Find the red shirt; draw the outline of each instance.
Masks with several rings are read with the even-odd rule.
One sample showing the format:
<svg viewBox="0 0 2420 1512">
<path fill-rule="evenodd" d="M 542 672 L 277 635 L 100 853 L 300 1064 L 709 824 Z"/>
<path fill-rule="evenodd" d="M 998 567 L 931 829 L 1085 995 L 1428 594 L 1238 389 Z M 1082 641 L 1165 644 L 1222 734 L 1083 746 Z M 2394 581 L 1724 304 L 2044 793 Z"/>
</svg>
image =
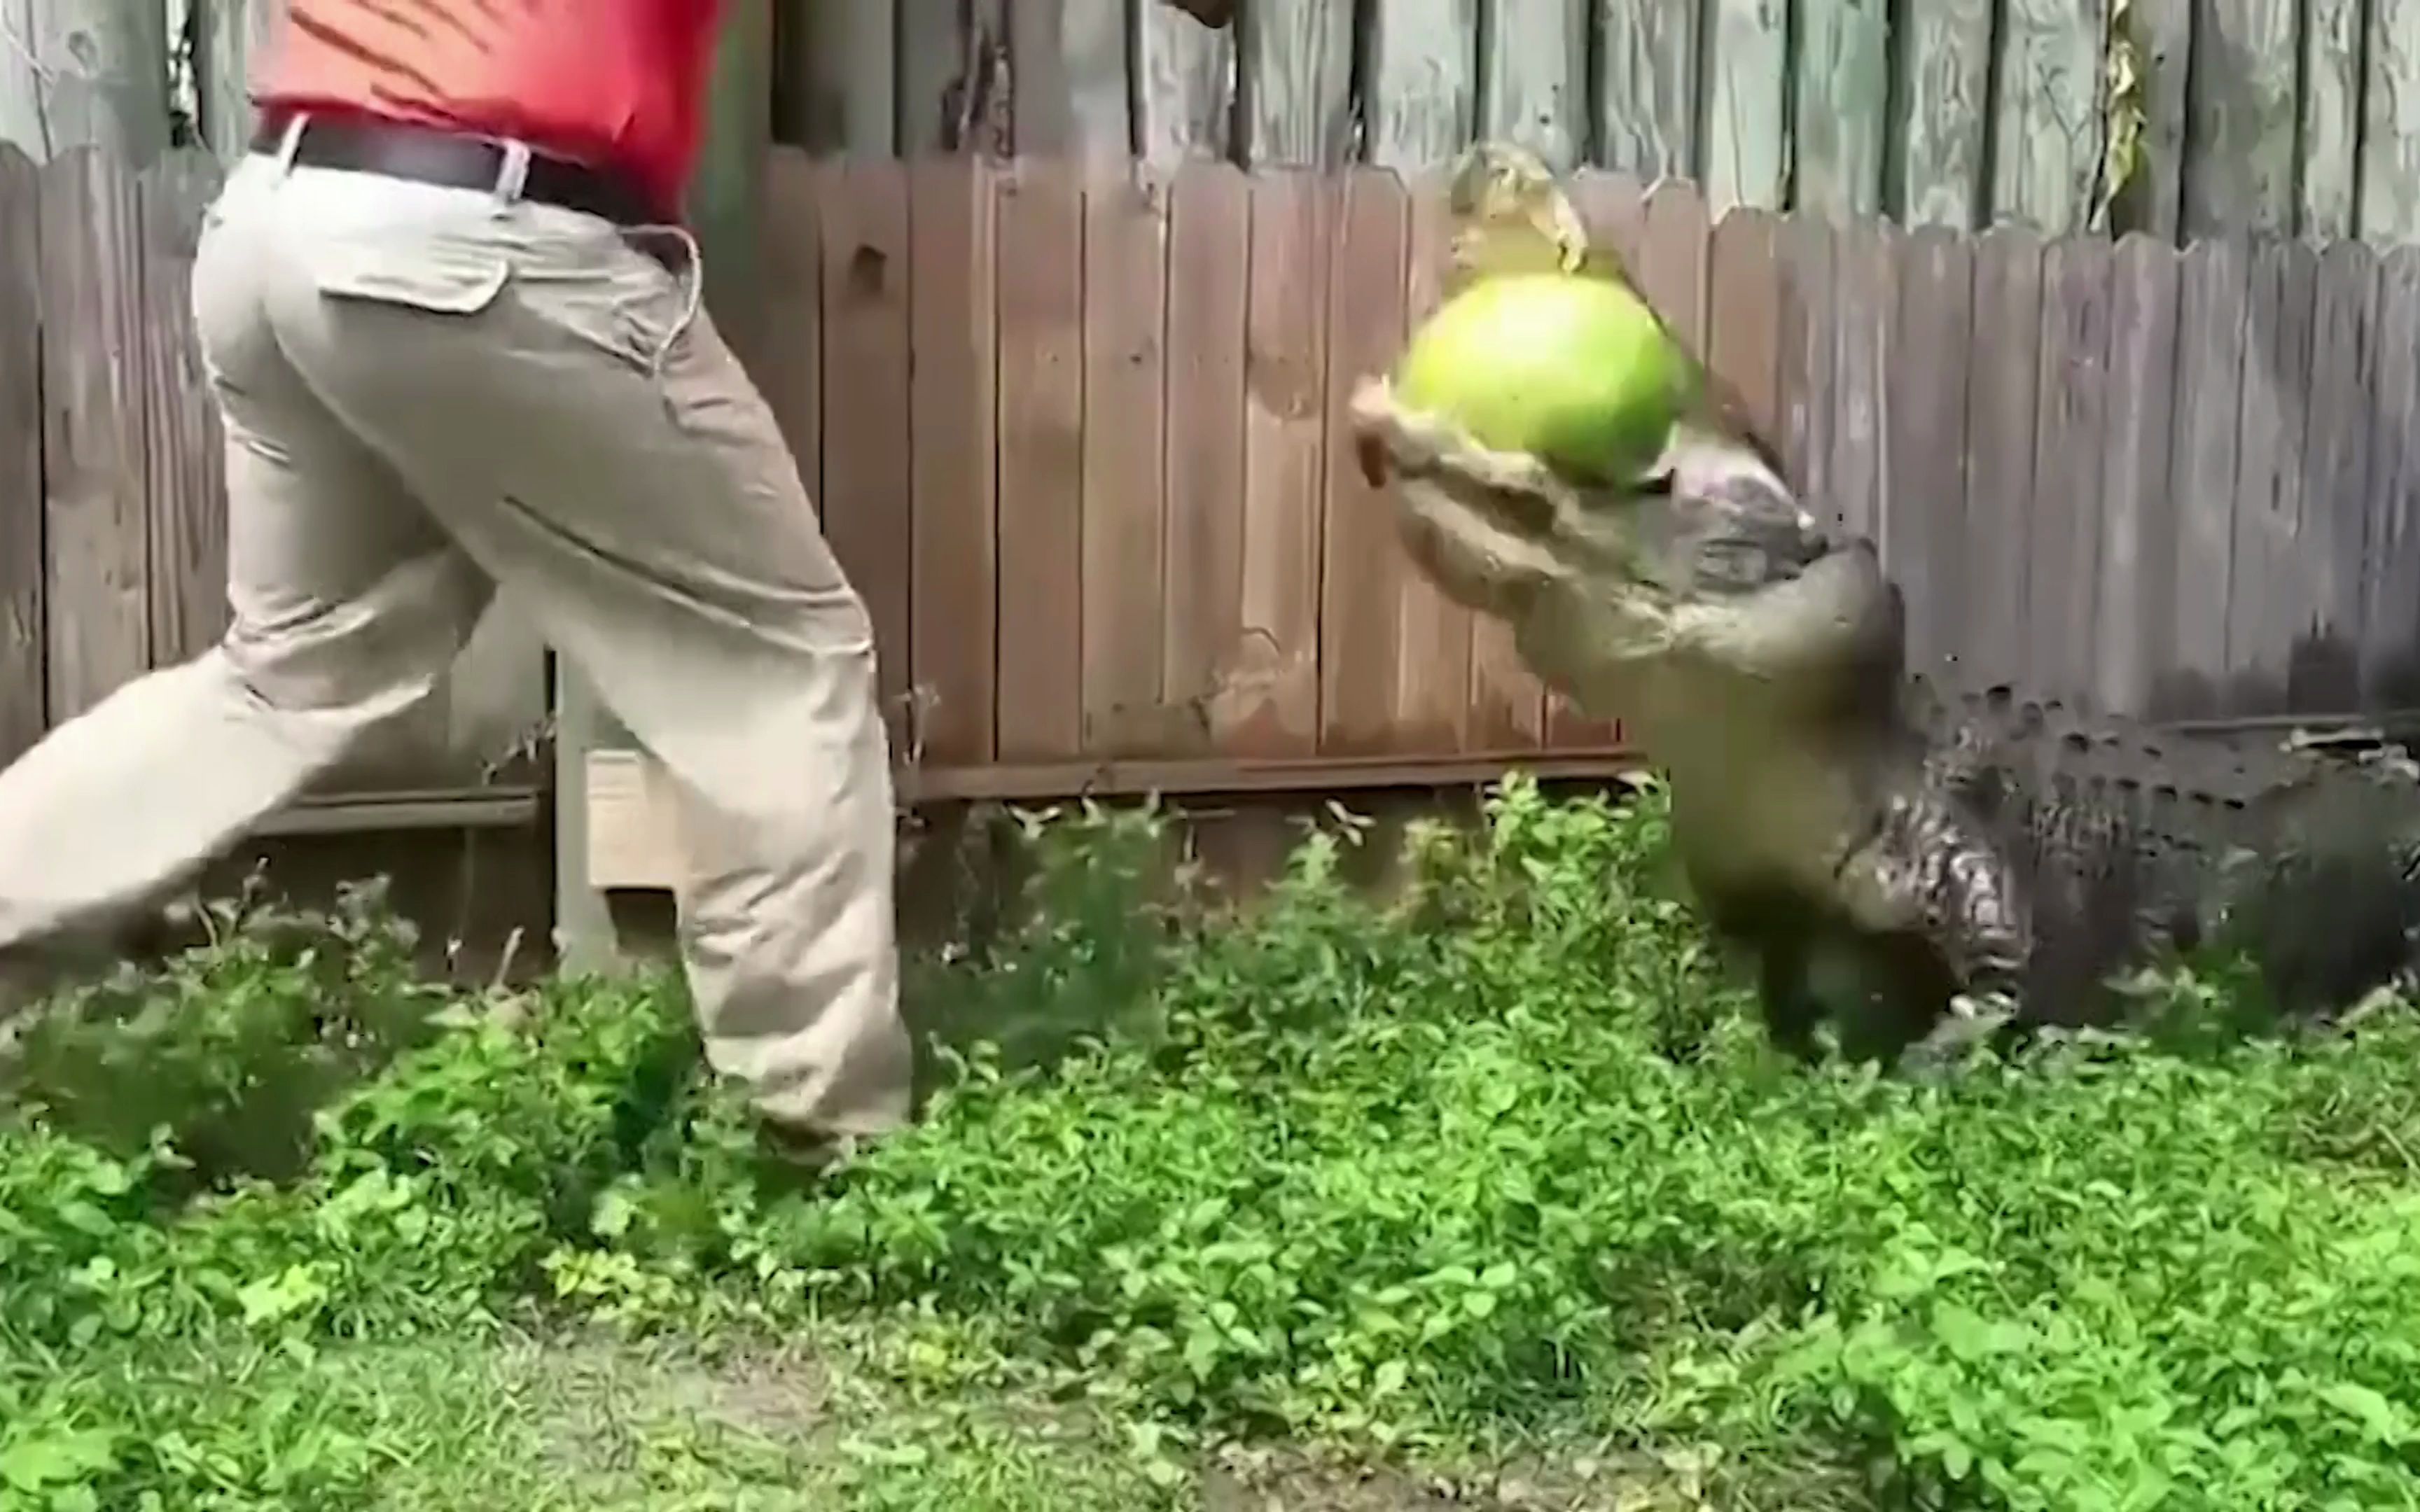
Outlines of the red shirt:
<svg viewBox="0 0 2420 1512">
<path fill-rule="evenodd" d="M 489 137 L 517 138 L 550 155 L 632 174 L 669 218 L 679 208 L 697 151 L 723 0 L 293 0 L 252 91 L 256 105 L 370 115 Z"/>
</svg>

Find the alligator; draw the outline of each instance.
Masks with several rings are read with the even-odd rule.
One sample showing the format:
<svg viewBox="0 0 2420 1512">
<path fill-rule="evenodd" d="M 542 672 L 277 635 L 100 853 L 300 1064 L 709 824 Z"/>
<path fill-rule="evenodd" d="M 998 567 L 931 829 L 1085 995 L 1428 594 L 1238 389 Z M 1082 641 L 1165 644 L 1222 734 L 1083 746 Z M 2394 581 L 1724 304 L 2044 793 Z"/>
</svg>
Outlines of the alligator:
<svg viewBox="0 0 2420 1512">
<path fill-rule="evenodd" d="M 1363 381 L 1351 410 L 1361 471 L 1391 504 L 1408 557 L 1449 598 L 1508 625 L 1525 662 L 1587 713 L 1616 717 L 1668 789 L 1679 868 L 1714 937 L 1752 962 L 1767 1032 L 1790 1055 L 1818 1057 L 1824 1030 L 1854 1059 L 1938 1058 L 1981 1039 L 2118 1026 L 2155 999 L 2147 971 L 2180 962 L 2230 962 L 2265 1022 L 2337 1017 L 2409 984 L 2420 921 L 2420 765 L 2379 731 L 2187 733 L 2027 697 L 2015 688 L 1941 686 L 1907 667 L 1904 601 L 1871 540 L 1838 529 L 1810 510 L 1736 396 L 1704 369 L 1658 461 L 1636 479 L 1578 478 L 1539 457 L 1485 450 L 1443 421 L 1397 405 L 1383 376 Z M 1503 205 L 1559 193 L 1536 161 L 1493 147 L 1466 161 L 1456 206 L 1490 201 L 1501 238 L 1568 222 L 1544 210 L 1507 216 Z M 1624 280 L 1621 266 L 1563 248 L 1547 255 Z M 1484 233 L 1457 276 L 1488 270 Z"/>
</svg>

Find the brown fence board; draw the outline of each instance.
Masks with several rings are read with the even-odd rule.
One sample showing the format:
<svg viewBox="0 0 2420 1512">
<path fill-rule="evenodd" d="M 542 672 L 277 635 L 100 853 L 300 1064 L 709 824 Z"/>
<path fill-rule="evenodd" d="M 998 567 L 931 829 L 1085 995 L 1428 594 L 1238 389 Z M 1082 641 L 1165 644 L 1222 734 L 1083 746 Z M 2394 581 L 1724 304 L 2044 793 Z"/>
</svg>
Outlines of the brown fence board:
<svg viewBox="0 0 2420 1512">
<path fill-rule="evenodd" d="M 2377 388 L 2374 343 L 2379 271 L 2375 254 L 2359 242 L 2344 241 L 2327 247 L 2320 256 L 2315 306 L 2301 521 L 2308 599 L 2301 608 L 2287 688 L 2288 706 L 2304 710 L 2340 711 L 2358 706 L 2365 525 L 2371 488 L 2369 451 Z"/>
<path fill-rule="evenodd" d="M 1910 670 L 1939 678 L 1950 672 L 1964 651 L 1968 565 L 1965 542 L 1967 349 L 1972 333 L 1973 269 L 1970 243 L 1946 227 L 1927 227 L 1910 235 L 1900 249 L 1898 270 L 1896 359 L 1890 366 L 1885 448 L 1891 497 L 1881 532 L 1885 562 L 1899 578 L 1906 595 Z"/>
<path fill-rule="evenodd" d="M 1776 257 L 1780 267 L 1781 301 L 1778 384 L 1780 429 L 1776 440 L 1792 478 L 1813 512 L 1837 519 L 1840 512 L 1830 492 L 1830 395 L 1833 388 L 1835 345 L 1832 332 L 1834 226 L 1813 216 L 1785 220 L 1776 238 Z"/>
<path fill-rule="evenodd" d="M 819 225 L 822 243 L 823 437 L 824 523 L 834 552 L 864 599 L 875 627 L 881 695 L 895 748 L 908 745 L 906 695 L 912 656 L 908 592 L 912 556 L 912 487 L 909 466 L 910 365 L 908 198 L 905 173 L 896 162 L 831 164 L 825 169 Z"/>
<path fill-rule="evenodd" d="M 999 563 L 997 749 L 1002 762 L 1044 762 L 1075 757 L 1082 747 L 1081 619 L 1082 332 L 1082 193 L 1072 168 L 1030 161 L 1014 166 L 1000 182 L 996 212 L 998 247 Z"/>
<path fill-rule="evenodd" d="M 822 255 L 819 212 L 822 175 L 815 162 L 800 152 L 774 152 L 768 162 L 763 210 L 760 317 L 768 338 L 752 346 L 751 372 L 783 431 L 820 519 L 827 513 L 821 468 Z"/>
<path fill-rule="evenodd" d="M 1082 448 L 1082 608 L 1084 748 L 1089 754 L 1150 754 L 1174 746 L 1162 684 L 1166 513 L 1163 481 L 1164 333 L 1168 229 L 1165 188 L 1145 171 L 1121 165 L 1116 176 L 1095 176 L 1085 188 L 1084 427 Z"/>
<path fill-rule="evenodd" d="M 221 177 L 210 160 L 180 155 L 162 159 L 138 180 L 138 205 L 144 246 L 143 318 L 148 334 L 143 382 L 148 504 L 149 651 L 152 666 L 170 665 L 194 656 L 221 639 L 229 617 L 225 588 L 227 545 L 224 443 L 195 334 L 189 317 L 191 272 L 205 209 Z"/>
<path fill-rule="evenodd" d="M 2161 700 L 2164 710 L 2183 717 L 2213 712 L 2226 673 L 2227 609 L 2235 567 L 2234 517 L 2248 268 L 2243 247 L 2231 241 L 2198 242 L 2184 255 L 2180 270 L 2179 358 L 2171 468 L 2179 501 L 2179 579 L 2192 588 L 2178 595 L 2172 691 Z"/>
<path fill-rule="evenodd" d="M 2251 255 L 2239 405 L 2240 445 L 2233 515 L 2233 574 L 2226 611 L 2227 711 L 2248 714 L 2281 711 L 2302 566 L 2299 535 L 2301 465 L 2310 371 L 2310 323 L 2317 261 L 2304 243 L 2266 239 Z"/>
<path fill-rule="evenodd" d="M 39 245 L 40 182 L 29 159 L 0 144 L 0 764 L 9 761 L 39 740 L 46 725 L 43 482 Z"/>
<path fill-rule="evenodd" d="M 1778 219 L 1761 209 L 1736 208 L 1721 217 L 1710 233 L 1707 362 L 1714 376 L 1738 395 L 1761 439 L 1779 448 L 1778 352 L 1780 312 L 1780 285 L 1776 252 Z"/>
<path fill-rule="evenodd" d="M 2066 696 L 2088 689 L 2094 673 L 2094 614 L 2099 573 L 2100 517 L 2109 330 L 2110 246 L 2102 239 L 2062 238 L 2045 249 L 2041 278 L 2042 306 L 2032 496 L 2027 521 L 2026 617 L 2030 679 Z"/>
<path fill-rule="evenodd" d="M 1260 757 L 1311 755 L 1316 748 L 1319 728 L 1318 613 L 1321 503 L 1325 481 L 1327 254 L 1334 218 L 1331 193 L 1320 175 L 1305 170 L 1280 170 L 1253 176 L 1247 329 L 1247 456 L 1243 586 L 1245 645 L 1230 677 L 1235 702 L 1221 732 L 1221 748 L 1231 753 Z"/>
<path fill-rule="evenodd" d="M 1229 164 L 1194 162 L 1178 170 L 1171 189 L 1168 302 L 1166 489 L 1167 518 L 1162 684 L 1169 699 L 1190 712 L 1171 733 L 1182 754 L 1213 752 L 1228 702 L 1227 677 L 1244 645 L 1245 410 L 1246 325 L 1251 241 L 1250 190 L 1241 171 Z"/>
<path fill-rule="evenodd" d="M 1975 261 L 1966 241 L 1947 227 L 1925 227 L 1904 239 L 1898 261 L 1895 356 L 1887 371 L 1887 404 L 1883 428 L 1883 469 L 1890 482 L 1890 509 L 1883 519 L 1883 558 L 1907 596 L 1907 663 L 1910 671 L 1939 678 L 1953 668 L 1965 605 L 1965 473 L 1967 349 L 1975 309 Z"/>
<path fill-rule="evenodd" d="M 142 384 L 145 344 L 139 214 L 133 179 L 116 161 L 98 149 L 78 149 L 53 162 L 43 177 L 42 299 L 47 334 L 43 346 L 49 712 L 54 724 L 82 712 L 149 668 L 149 580 Z"/>
<path fill-rule="evenodd" d="M 2028 520 L 2031 512 L 2042 286 L 2042 247 L 2040 236 L 2026 227 L 1995 226 L 1976 243 L 1973 304 L 1975 351 L 1992 351 L 1993 360 L 1970 365 L 1968 392 L 1966 581 L 1970 589 L 1965 663 L 1971 686 L 2026 678 Z"/>
<path fill-rule="evenodd" d="M 1470 748 L 1473 703 L 1472 614 L 1450 601 L 1417 570 L 1399 574 L 1397 597 L 1399 664 L 1394 695 L 1394 717 L 1400 738 L 1428 749 L 1459 751 Z M 1451 224 L 1443 179 L 1427 174 L 1407 187 L 1407 241 L 1404 303 L 1407 327 L 1425 319 L 1441 302 L 1451 270 Z M 1533 702 L 1544 695 L 1533 680 L 1529 697 Z"/>
<path fill-rule="evenodd" d="M 1327 260 L 1329 334 L 1326 390 L 1328 443 L 1320 594 L 1321 737 L 1322 754 L 1368 755 L 1388 748 L 1393 733 L 1396 691 L 1402 662 L 1400 603 L 1412 566 L 1398 543 L 1388 500 L 1366 483 L 1348 438 L 1350 395 L 1365 376 L 1390 368 L 1404 342 L 1405 315 L 1407 210 L 1402 183 L 1387 170 L 1364 168 L 1342 177 L 1338 224 Z"/>
<path fill-rule="evenodd" d="M 1648 259 L 1646 184 L 1634 175 L 1619 171 L 1590 169 L 1574 176 L 1571 191 L 1574 206 L 1584 223 L 1594 255 L 1613 257 L 1653 303 L 1656 296 L 1644 281 Z M 1557 748 L 1582 748 L 1617 746 L 1621 738 L 1619 721 L 1610 716 L 1595 717 L 1582 712 L 1566 693 L 1549 687 L 1544 694 L 1544 745 Z M 1658 312 L 1671 318 L 1658 303 Z"/>
<path fill-rule="evenodd" d="M 981 159 L 923 158 L 909 168 L 910 483 L 913 503 L 909 682 L 915 692 L 918 761 L 948 765 L 980 764 L 992 760 L 997 646 L 996 333 L 991 171 Z"/>
<path fill-rule="evenodd" d="M 2420 368 L 2410 356 L 2420 349 L 2420 246 L 2391 250 L 2381 260 L 2378 292 L 2377 383 L 2370 451 L 2372 481 L 2366 520 L 2361 662 L 2364 698 L 2399 704 L 2420 701 Z"/>
<path fill-rule="evenodd" d="M 1864 221 L 1840 228 L 1834 242 L 1833 384 L 1826 473 L 1833 509 L 1854 531 L 1884 539 L 1888 510 L 1885 449 L 1887 431 L 1888 378 L 1895 352 L 1896 283 L 1900 234 L 1886 222 Z M 1920 573 L 1924 564 L 1910 562 L 1907 571 Z"/>
<path fill-rule="evenodd" d="M 2102 708 L 2138 715 L 2149 710 L 2155 675 L 2173 656 L 2179 542 L 2169 475 L 2178 327 L 2179 271 L 2173 253 L 2143 235 L 2129 236 L 2116 248 L 2111 270 L 2106 405 L 2099 490 L 2102 502 L 2096 618 L 2094 699 Z"/>
</svg>

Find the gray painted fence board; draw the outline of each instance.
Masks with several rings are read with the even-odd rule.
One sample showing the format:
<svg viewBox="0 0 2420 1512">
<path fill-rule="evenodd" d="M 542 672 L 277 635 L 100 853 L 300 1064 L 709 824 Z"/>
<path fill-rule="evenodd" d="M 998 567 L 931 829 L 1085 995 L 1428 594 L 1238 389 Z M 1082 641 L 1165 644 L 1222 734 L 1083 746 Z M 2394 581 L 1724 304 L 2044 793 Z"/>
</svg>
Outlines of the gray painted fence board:
<svg viewBox="0 0 2420 1512">
<path fill-rule="evenodd" d="M 1799 0 L 1794 99 L 1794 208 L 1811 208 L 1841 217 L 1870 215 L 1880 210 L 1888 85 L 1888 19 L 1884 0 Z"/>
<path fill-rule="evenodd" d="M 2374 244 L 2420 239 L 2420 5 L 2380 3 L 2370 11 L 2361 181 L 2362 234 Z"/>
<path fill-rule="evenodd" d="M 1704 8 L 1695 3 L 1641 6 L 1631 0 L 1601 0 L 1595 8 L 1598 30 L 1599 83 L 1595 107 L 1596 161 L 1606 166 L 1634 173 L 1650 181 L 1661 176 L 1689 176 L 1699 172 L 1698 99 L 1700 27 Z"/>
<path fill-rule="evenodd" d="M 2296 0 L 2210 0 L 2198 9 L 2191 61 L 2188 130 L 2195 148 L 2188 158 L 2180 231 L 2189 238 L 2234 230 L 2289 230 L 2293 223 L 2297 55 Z"/>
<path fill-rule="evenodd" d="M 1817 217 L 1793 217 L 1782 225 L 1777 248 L 1782 265 L 1779 361 L 1780 432 L 1776 440 L 1784 460 L 1808 508 L 1821 517 L 1840 521 L 1845 517 L 1832 492 L 1831 444 L 1834 355 L 1833 316 L 1835 251 L 1833 226 Z"/>
<path fill-rule="evenodd" d="M 1731 389 L 1745 408 L 1758 435 L 1777 447 L 1779 435 L 1778 347 L 1780 337 L 1780 277 L 1776 255 L 1778 223 L 1769 211 L 1737 208 L 1714 224 L 1710 235 L 1708 363 L 1716 377 Z"/>
<path fill-rule="evenodd" d="M 2304 234 L 2327 239 L 2347 238 L 2354 233 L 2359 172 L 2358 148 L 2362 84 L 2361 34 L 2366 0 L 2304 0 L 2302 45 L 2304 71 L 2296 228 Z M 2298 146 L 2290 137 L 2285 145 L 2289 157 Z"/>
<path fill-rule="evenodd" d="M 2131 196 L 2136 209 L 2133 225 L 2164 241 L 2175 241 L 2181 212 L 2184 160 L 2187 143 L 2189 63 L 2194 12 L 2198 0 L 2134 0 L 2132 12 L 2144 69 L 2142 145 L 2145 157 Z"/>
<path fill-rule="evenodd" d="M 1924 0 L 1906 8 L 1893 42 L 1900 50 L 1898 71 L 1906 84 L 1902 123 L 1896 139 L 1896 175 L 1902 219 L 1912 225 L 1940 225 L 1965 229 L 1976 225 L 1983 193 L 1982 175 L 1989 113 L 1988 80 L 1993 41 L 1993 0 Z"/>
<path fill-rule="evenodd" d="M 1712 212 L 1720 217 L 1736 205 L 1778 209 L 1786 205 L 1789 188 L 1789 159 L 1784 145 L 1789 72 L 1787 0 L 1713 0 L 1711 39 L 1705 162 L 1702 166 Z"/>
<path fill-rule="evenodd" d="M 1172 5 L 1144 2 L 1137 9 L 1135 43 L 1140 85 L 1133 100 L 1139 149 L 1146 161 L 1168 167 L 1188 161 L 1223 159 L 1230 151 L 1237 63 L 1232 29 L 1207 27 Z"/>
<path fill-rule="evenodd" d="M 1481 135 L 1527 147 L 1558 171 L 1578 166 L 1590 160 L 1592 105 L 1588 93 L 1588 65 L 1591 6 L 1589 0 L 1480 0 L 1479 130 Z"/>
<path fill-rule="evenodd" d="M 1332 166 L 1349 162 L 1356 148 L 1351 87 L 1355 39 L 1353 8 L 1326 0 L 1252 0 L 1237 8 L 1239 149 L 1253 165 Z"/>
<path fill-rule="evenodd" d="M 1899 230 L 1887 222 L 1864 220 L 1839 229 L 1835 239 L 1832 372 L 1835 385 L 1827 472 L 1835 510 L 1854 529 L 1881 540 L 1887 538 L 1890 503 L 1885 445 L 1888 433 L 1888 378 L 1893 363 Z M 1920 574 L 1924 563 L 1911 562 L 1909 571 Z"/>
<path fill-rule="evenodd" d="M 0 764 L 11 760 L 39 738 L 46 725 L 43 478 L 39 329 L 41 286 L 38 235 L 41 184 L 32 162 L 5 143 L 0 143 Z"/>
<path fill-rule="evenodd" d="M 1374 0 L 1365 62 L 1373 103 L 1367 147 L 1370 162 L 1408 171 L 1448 162 L 1471 140 L 1476 120 L 1479 0 Z"/>
<path fill-rule="evenodd" d="M 1999 41 L 1999 86 L 1993 127 L 1997 139 L 1991 198 L 1993 218 L 2014 219 L 2054 237 L 2088 225 L 2102 159 L 2102 35 L 2106 0 L 2005 0 L 2005 28 Z"/>
</svg>

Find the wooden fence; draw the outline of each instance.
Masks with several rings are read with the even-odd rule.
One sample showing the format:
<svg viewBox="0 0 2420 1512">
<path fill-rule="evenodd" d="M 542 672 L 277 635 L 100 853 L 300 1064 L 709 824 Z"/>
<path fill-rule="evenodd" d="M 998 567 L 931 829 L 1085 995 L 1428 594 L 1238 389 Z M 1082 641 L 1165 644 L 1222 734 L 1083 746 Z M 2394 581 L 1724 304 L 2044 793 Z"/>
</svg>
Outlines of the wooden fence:
<svg viewBox="0 0 2420 1512">
<path fill-rule="evenodd" d="M 1240 0 L 1233 27 L 1212 31 L 1156 0 L 853 0 L 848 6 L 776 6 L 777 133 L 819 153 L 885 156 L 964 147 L 1021 156 L 1135 155 L 1162 165 L 1206 155 L 1253 166 L 1433 166 L 1479 136 L 1523 140 L 1554 161 L 1700 182 L 1718 214 L 1735 204 L 1976 228 L 2011 218 L 2051 234 L 2086 229 L 2102 187 L 2113 81 L 2130 77 L 2138 90 L 2145 169 L 2118 223 L 2174 239 L 2247 229 L 2420 239 L 2420 5 L 2409 0 Z M 2126 73 L 2107 66 L 2112 26 L 2133 45 Z"/>
<path fill-rule="evenodd" d="M 0 764 L 142 671 L 184 660 L 212 644 L 227 623 L 223 440 L 191 324 L 189 277 L 203 211 L 221 181 L 217 163 L 198 150 L 167 153 L 138 172 L 109 149 L 78 148 L 39 166 L 0 144 Z M 349 824 L 515 823 L 535 817 L 535 787 L 522 757 L 546 717 L 544 647 L 508 605 L 487 618 L 438 699 L 374 739 L 331 780 L 310 811 L 283 818 L 283 827 L 346 827 Z"/>
<path fill-rule="evenodd" d="M 1446 241 L 1438 183 L 1366 167 L 1330 174 L 1194 162 L 1171 175 L 1060 162 L 830 162 L 782 148 L 768 174 L 764 306 L 726 319 L 782 420 L 838 552 L 873 608 L 899 738 L 929 796 L 1468 779 L 1515 761 L 1602 766 L 1621 737 L 1544 695 L 1498 629 L 1454 609 L 1414 576 L 1337 436 L 1345 398 L 1436 299 Z M 1747 398 L 1816 497 L 1879 538 L 1908 592 L 1918 662 L 2164 717 L 2216 716 L 2418 702 L 2420 250 L 2234 237 L 2190 248 L 1998 228 L 1984 236 L 1741 209 L 1712 221 L 1693 186 L 1590 171 L 1576 185 L 1585 213 L 1673 322 Z M 42 167 L 0 159 L 0 752 L 10 753 L 132 674 L 199 650 L 223 624 L 219 439 L 186 318 L 186 263 L 212 174 L 197 156 L 174 157 L 138 176 L 83 151 Z M 382 752 L 383 786 L 432 786 L 510 748 L 545 711 L 536 654 L 515 640 L 482 676 Z"/>
</svg>

